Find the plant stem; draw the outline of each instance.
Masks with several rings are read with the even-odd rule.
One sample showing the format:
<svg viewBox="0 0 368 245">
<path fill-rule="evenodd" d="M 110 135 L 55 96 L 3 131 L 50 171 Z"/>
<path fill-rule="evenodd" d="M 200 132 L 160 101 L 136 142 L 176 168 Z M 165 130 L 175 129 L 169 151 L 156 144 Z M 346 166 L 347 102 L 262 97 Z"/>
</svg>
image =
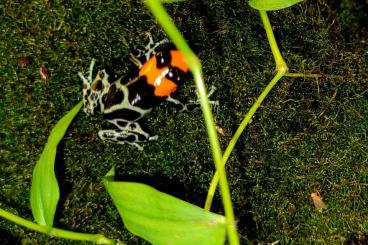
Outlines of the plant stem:
<svg viewBox="0 0 368 245">
<path fill-rule="evenodd" d="M 264 26 L 271 49 L 276 63 L 276 67 L 277 73 L 260 95 L 250 109 L 236 131 L 224 153 L 221 163 L 223 169 L 235 146 L 237 141 L 254 114 L 257 110 L 265 98 L 278 81 L 286 74 L 288 68 L 283 58 L 279 49 L 273 33 L 272 28 L 267 15 L 266 11 L 260 11 L 261 18 Z M 210 209 L 217 185 L 219 181 L 219 174 L 217 170 L 211 182 L 204 207 L 206 210 L 210 210 Z"/>
<path fill-rule="evenodd" d="M 237 233 L 233 209 L 232 205 L 230 192 L 224 167 L 221 163 L 222 155 L 213 117 L 207 96 L 207 92 L 204 84 L 201 64 L 198 58 L 193 52 L 167 13 L 159 0 L 146 0 L 145 2 L 162 27 L 178 49 L 182 51 L 193 75 L 198 90 L 201 107 L 203 114 L 211 148 L 216 168 L 218 172 L 220 184 L 220 188 L 227 224 L 227 232 L 229 243 L 235 245 L 239 244 L 239 238 Z"/>
<path fill-rule="evenodd" d="M 54 228 L 52 228 L 48 234 L 48 230 L 46 227 L 42 226 L 20 217 L 4 210 L 0 208 L 0 216 L 19 225 L 23 226 L 29 229 L 42 233 L 50 235 L 52 237 L 57 237 L 76 240 L 79 240 L 95 242 L 97 244 L 107 244 L 111 245 L 115 244 L 113 240 L 109 239 L 104 236 L 100 234 L 91 234 L 75 232 Z"/>
<path fill-rule="evenodd" d="M 314 78 L 326 78 L 337 79 L 341 79 L 344 77 L 336 75 L 322 74 L 315 74 L 299 73 L 286 73 L 285 76 L 290 77 L 297 77 Z"/>
<path fill-rule="evenodd" d="M 246 127 L 250 121 L 252 117 L 259 107 L 265 98 L 276 84 L 284 75 L 285 70 L 279 70 L 274 77 L 266 87 L 256 101 L 252 106 L 239 126 L 237 130 L 232 138 L 229 143 L 223 155 L 221 163 L 224 167 L 239 138 Z M 217 170 L 211 182 L 204 207 L 206 210 L 210 210 L 215 191 L 219 180 L 219 174 Z"/>
<path fill-rule="evenodd" d="M 287 65 L 282 56 L 277 44 L 268 16 L 266 11 L 259 11 L 261 18 L 263 24 L 265 29 L 269 44 L 275 60 L 276 66 L 276 71 L 285 70 L 285 74 L 286 73 L 288 69 Z"/>
</svg>

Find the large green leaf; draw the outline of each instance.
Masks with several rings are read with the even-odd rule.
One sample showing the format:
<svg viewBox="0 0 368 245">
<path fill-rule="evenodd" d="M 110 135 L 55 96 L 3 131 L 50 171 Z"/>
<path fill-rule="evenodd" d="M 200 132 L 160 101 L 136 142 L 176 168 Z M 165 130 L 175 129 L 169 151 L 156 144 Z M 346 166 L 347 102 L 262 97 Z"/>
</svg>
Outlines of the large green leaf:
<svg viewBox="0 0 368 245">
<path fill-rule="evenodd" d="M 211 245 L 224 244 L 225 240 L 226 221 L 224 216 L 208 212 L 201 208 L 161 192 L 149 186 L 140 183 L 126 182 L 118 182 L 113 179 L 114 172 L 112 169 L 106 176 L 103 181 L 106 188 L 113 200 L 124 223 L 128 230 L 153 244 L 161 244 L 186 245 L 190 244 L 207 245 Z"/>
<path fill-rule="evenodd" d="M 277 10 L 289 7 L 293 5 L 303 1 L 304 0 L 249 0 L 249 5 L 253 8 L 259 10 L 268 11 Z"/>
<path fill-rule="evenodd" d="M 49 229 L 51 229 L 59 197 L 59 189 L 54 170 L 54 166 L 57 146 L 63 137 L 69 125 L 82 106 L 82 102 L 80 102 L 67 114 L 58 122 L 51 132 L 43 151 L 33 171 L 30 200 L 31 202 L 31 207 L 34 218 L 38 224 L 45 226 Z"/>
</svg>

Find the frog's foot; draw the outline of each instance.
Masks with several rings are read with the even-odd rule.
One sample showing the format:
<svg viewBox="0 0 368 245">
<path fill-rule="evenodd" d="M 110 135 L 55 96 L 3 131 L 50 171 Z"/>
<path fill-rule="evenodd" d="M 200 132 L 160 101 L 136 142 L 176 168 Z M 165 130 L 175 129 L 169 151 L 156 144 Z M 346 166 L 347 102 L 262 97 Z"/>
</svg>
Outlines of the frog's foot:
<svg viewBox="0 0 368 245">
<path fill-rule="evenodd" d="M 146 33 L 146 34 L 149 38 L 149 43 L 145 46 L 144 50 L 138 50 L 138 53 L 137 58 L 141 58 L 139 57 L 145 56 L 145 59 L 148 60 L 151 56 L 156 54 L 156 48 L 161 45 L 167 43 L 169 43 L 169 40 L 166 38 L 160 41 L 155 43 L 153 40 L 151 33 L 147 32 Z"/>
<path fill-rule="evenodd" d="M 189 102 L 185 104 L 176 99 L 173 98 L 169 96 L 166 100 L 173 103 L 179 107 L 179 111 L 192 111 L 200 107 L 199 96 L 197 92 L 196 91 L 197 96 L 197 100 L 195 101 L 189 101 Z M 216 90 L 216 87 L 212 86 L 209 92 L 208 93 L 207 97 L 210 98 Z M 209 100 L 209 103 L 216 106 L 219 105 L 219 101 L 216 100 L 216 101 Z"/>
<path fill-rule="evenodd" d="M 104 140 L 120 144 L 124 144 L 127 143 L 136 146 L 139 150 L 143 150 L 143 147 L 138 143 L 144 143 L 150 141 L 157 140 L 159 136 L 150 136 L 147 132 L 143 130 L 138 122 L 131 122 L 120 119 L 116 119 L 114 120 L 107 120 L 111 123 L 115 125 L 117 129 L 100 130 L 98 134 L 101 139 Z"/>
</svg>

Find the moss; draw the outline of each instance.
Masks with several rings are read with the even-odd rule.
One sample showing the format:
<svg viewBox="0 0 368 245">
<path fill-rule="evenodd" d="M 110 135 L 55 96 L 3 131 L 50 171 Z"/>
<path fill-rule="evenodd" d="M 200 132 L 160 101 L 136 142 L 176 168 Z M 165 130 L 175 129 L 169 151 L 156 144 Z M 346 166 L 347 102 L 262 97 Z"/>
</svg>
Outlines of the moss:
<svg viewBox="0 0 368 245">
<path fill-rule="evenodd" d="M 362 1 L 347 1 L 328 3 L 322 1 L 306 2 L 285 10 L 269 13 L 283 55 L 292 71 L 326 73 L 344 75 L 344 80 L 284 78 L 271 93 L 245 132 L 231 157 L 228 167 L 229 178 L 241 236 L 245 242 L 314 243 L 341 244 L 352 234 L 367 233 L 367 138 L 367 64 L 364 50 L 368 32 L 364 24 L 367 19 L 367 5 Z M 0 130 L 0 206 L 31 220 L 29 205 L 29 188 L 32 170 L 50 131 L 57 121 L 81 99 L 81 81 L 77 75 L 77 71 L 86 71 L 91 58 L 97 58 L 99 67 L 112 67 L 117 74 L 127 74 L 131 68 L 127 54 L 146 43 L 145 32 L 149 30 L 158 39 L 165 36 L 141 2 L 131 1 L 101 3 L 94 1 L 4 1 L 0 5 L 2 16 L 0 23 L 0 83 L 0 116 L 2 123 Z M 159 135 L 159 140 L 146 145 L 143 153 L 128 145 L 115 145 L 101 142 L 96 134 L 103 122 L 100 118 L 88 118 L 82 113 L 76 118 L 59 149 L 57 169 L 62 195 L 55 223 L 57 227 L 84 232 L 98 233 L 133 244 L 143 243 L 126 230 L 101 183 L 101 177 L 115 164 L 121 164 L 122 171 L 128 176 L 149 180 L 161 187 L 168 183 L 172 186 L 168 192 L 201 206 L 214 169 L 200 111 L 180 114 L 166 104 L 156 109 L 146 120 L 151 132 Z M 249 108 L 274 73 L 274 64 L 258 14 L 243 2 L 233 1 L 190 2 L 169 6 L 169 12 L 203 62 L 206 84 L 218 87 L 213 99 L 220 100 L 220 106 L 214 108 L 216 121 L 224 133 L 219 137 L 224 147 Z M 0 220 L 1 239 L 27 244 L 80 244 L 76 242 L 48 238 L 16 226 L 4 220 Z M 311 192 L 320 192 L 329 208 L 323 213 L 316 212 L 309 196 Z M 51 78 L 44 82 L 38 72 L 41 66 L 47 67 Z M 184 97 L 194 97 L 192 84 L 187 84 L 182 93 Z M 222 212 L 218 196 L 213 211 Z"/>
</svg>

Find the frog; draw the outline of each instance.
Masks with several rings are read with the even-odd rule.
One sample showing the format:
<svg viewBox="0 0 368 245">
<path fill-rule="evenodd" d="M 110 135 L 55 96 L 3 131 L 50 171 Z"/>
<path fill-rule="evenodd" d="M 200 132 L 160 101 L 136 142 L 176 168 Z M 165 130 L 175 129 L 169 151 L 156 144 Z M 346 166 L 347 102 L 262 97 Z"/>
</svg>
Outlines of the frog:
<svg viewBox="0 0 368 245">
<path fill-rule="evenodd" d="M 183 111 L 190 110 L 190 108 L 200 104 L 196 101 L 185 104 L 173 97 L 173 96 L 183 84 L 187 77 L 189 72 L 189 66 L 184 54 L 172 46 L 168 48 L 157 51 L 158 47 L 169 42 L 166 38 L 156 43 L 153 40 L 152 36 L 148 33 L 149 41 L 143 50 L 139 50 L 137 55 L 130 54 L 130 59 L 138 69 L 138 74 L 132 77 L 122 76 L 116 79 L 112 79 L 105 69 L 97 70 L 97 75 L 93 78 L 94 67 L 97 60 L 92 59 L 89 69 L 87 78 L 81 72 L 77 73 L 83 82 L 83 111 L 88 115 L 93 115 L 97 112 L 103 114 L 106 119 L 113 127 L 112 129 L 103 129 L 98 132 L 98 136 L 103 140 L 120 144 L 130 144 L 136 146 L 139 150 L 143 150 L 142 143 L 146 143 L 150 141 L 154 141 L 158 139 L 157 135 L 152 135 L 142 128 L 141 123 L 142 119 L 148 114 L 157 106 L 165 101 L 173 103 Z M 211 89 L 209 95 L 213 94 Z"/>
</svg>

